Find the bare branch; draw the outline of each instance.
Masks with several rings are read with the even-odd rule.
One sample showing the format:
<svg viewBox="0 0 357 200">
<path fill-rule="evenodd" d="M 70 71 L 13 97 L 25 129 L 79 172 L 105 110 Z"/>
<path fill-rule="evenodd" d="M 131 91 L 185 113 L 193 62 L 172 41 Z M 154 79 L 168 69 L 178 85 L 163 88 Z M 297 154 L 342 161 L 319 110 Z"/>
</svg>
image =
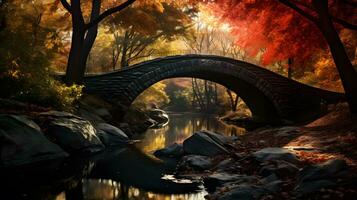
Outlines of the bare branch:
<svg viewBox="0 0 357 200">
<path fill-rule="evenodd" d="M 101 14 L 100 13 L 99 17 L 94 20 L 90 22 L 86 25 L 86 29 L 88 29 L 99 23 L 107 17 L 126 8 L 136 1 L 137 0 L 127 0 L 127 1 L 123 3 L 118 6 L 111 8 L 105 11 Z"/>
<path fill-rule="evenodd" d="M 346 21 L 336 17 L 332 16 L 331 15 L 331 19 L 334 20 L 332 21 L 341 25 L 345 28 L 353 30 L 357 30 L 357 25 L 352 24 Z"/>
<path fill-rule="evenodd" d="M 298 12 L 297 10 L 292 7 L 291 6 L 295 6 L 297 8 L 299 8 L 298 5 L 303 7 L 312 11 L 314 9 L 306 3 L 299 1 L 292 0 L 294 1 L 292 2 L 288 0 L 278 0 L 285 5 L 286 5 Z M 334 22 L 341 25 L 345 28 L 353 30 L 357 30 L 357 25 L 352 24 L 342 19 L 335 17 L 330 14 L 331 18 L 333 21 Z M 343 2 L 347 4 L 352 6 L 356 6 L 357 4 L 357 3 L 352 2 L 345 0 L 341 2 Z M 314 17 L 305 12 L 307 14 L 311 17 L 313 18 Z M 286 4 L 290 4 L 290 6 L 288 5 Z M 303 15 L 306 17 L 308 16 Z M 316 20 L 315 17 L 314 20 Z M 286 2 L 288 3 L 283 3 Z M 300 11 L 299 13 L 301 14 Z"/>
<path fill-rule="evenodd" d="M 60 0 L 62 5 L 63 5 L 63 6 L 68 12 L 72 13 L 72 9 L 71 5 L 66 1 L 68 0 Z"/>
</svg>

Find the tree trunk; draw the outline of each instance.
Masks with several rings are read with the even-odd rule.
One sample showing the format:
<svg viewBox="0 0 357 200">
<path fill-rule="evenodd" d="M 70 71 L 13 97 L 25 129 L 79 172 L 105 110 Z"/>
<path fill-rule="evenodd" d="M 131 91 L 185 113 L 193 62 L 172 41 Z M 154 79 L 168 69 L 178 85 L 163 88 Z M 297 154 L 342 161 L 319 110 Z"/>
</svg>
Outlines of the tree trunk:
<svg viewBox="0 0 357 200">
<path fill-rule="evenodd" d="M 122 46 L 123 46 L 122 51 L 121 64 L 121 68 L 129 66 L 128 65 L 127 61 L 128 45 L 129 39 L 129 35 L 128 31 L 125 31 L 125 33 Z"/>
<path fill-rule="evenodd" d="M 218 94 L 217 85 L 218 84 L 214 83 L 214 97 L 215 105 L 218 106 Z"/>
<path fill-rule="evenodd" d="M 289 79 L 292 79 L 292 70 L 293 60 L 294 59 L 290 58 L 288 60 L 288 66 L 287 75 Z"/>
<path fill-rule="evenodd" d="M 197 79 L 193 78 L 192 77 L 192 81 L 193 91 L 196 96 L 196 98 L 197 98 L 200 109 L 200 111 L 204 111 L 203 110 L 205 106 L 204 105 L 204 100 L 203 100 L 201 92 L 199 86 L 197 82 Z"/>
<path fill-rule="evenodd" d="M 80 84 L 82 81 L 84 75 L 80 73 L 85 69 L 86 66 L 83 66 L 83 60 L 82 55 L 83 57 L 85 30 L 85 25 L 83 17 L 81 12 L 80 5 L 79 1 L 72 1 L 72 40 L 71 47 L 69 55 L 68 64 L 66 71 L 66 75 L 65 80 L 67 84 L 67 85 L 71 85 L 75 83 Z"/>
<path fill-rule="evenodd" d="M 229 96 L 231 108 L 231 111 L 235 112 L 237 110 L 237 106 L 239 101 L 239 98 L 237 94 L 235 98 L 234 99 L 232 92 L 232 90 L 231 92 L 228 88 L 226 91 Z"/>
<path fill-rule="evenodd" d="M 338 70 L 345 92 L 347 102 L 348 102 L 350 109 L 351 113 L 357 114 L 357 73 L 352 64 L 349 58 L 337 32 L 334 27 L 333 23 L 328 12 L 328 0 L 313 0 L 313 5 L 316 10 L 318 14 L 319 19 L 319 24 L 318 25 L 326 40 L 328 44 L 336 66 Z"/>
<path fill-rule="evenodd" d="M 205 111 L 208 112 L 210 105 L 210 97 L 208 87 L 208 81 L 206 80 L 204 80 L 204 92 L 205 98 L 206 102 L 205 100 L 206 105 L 205 107 Z"/>
<path fill-rule="evenodd" d="M 81 63 L 80 72 L 82 75 L 81 79 L 83 79 L 83 77 L 85 73 L 88 57 L 95 41 L 98 33 L 98 24 L 96 24 L 87 31 L 84 41 L 83 53 L 81 57 Z M 94 21 L 98 16 L 99 18 L 100 12 L 101 0 L 93 0 L 92 3 L 92 8 L 90 21 Z"/>
<path fill-rule="evenodd" d="M 83 17 L 80 6 L 77 0 L 72 3 L 72 28 L 73 28 L 71 49 L 70 51 L 67 69 L 66 74 L 66 81 L 67 85 L 78 84 L 82 84 L 84 76 L 87 62 L 89 54 L 92 48 L 98 33 L 98 24 L 95 25 L 88 30 L 85 30 L 85 25 Z M 92 8 L 90 21 L 94 21 L 100 14 L 101 0 L 92 0 Z"/>
</svg>

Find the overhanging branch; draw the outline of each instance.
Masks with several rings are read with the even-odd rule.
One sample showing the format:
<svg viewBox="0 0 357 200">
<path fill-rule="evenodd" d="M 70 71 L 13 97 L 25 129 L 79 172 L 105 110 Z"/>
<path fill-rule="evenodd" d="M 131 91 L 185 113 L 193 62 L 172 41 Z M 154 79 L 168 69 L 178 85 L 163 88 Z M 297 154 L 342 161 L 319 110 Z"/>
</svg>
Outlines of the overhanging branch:
<svg viewBox="0 0 357 200">
<path fill-rule="evenodd" d="M 60 1 L 63 6 L 68 12 L 72 13 L 72 10 L 71 5 L 66 1 L 68 0 L 60 0 Z"/>
<path fill-rule="evenodd" d="M 111 8 L 105 11 L 101 14 L 100 13 L 99 17 L 92 21 L 87 24 L 85 28 L 88 29 L 99 23 L 107 17 L 126 8 L 136 1 L 137 0 L 127 0 L 127 1 L 123 3 L 118 6 Z"/>
<path fill-rule="evenodd" d="M 331 19 L 334 20 L 332 21 L 341 25 L 345 28 L 353 30 L 357 30 L 357 25 L 352 24 L 346 21 L 336 17 L 332 16 L 331 15 Z"/>
<path fill-rule="evenodd" d="M 295 4 L 291 2 L 288 0 L 279 0 L 279 2 L 280 2 L 286 6 L 294 10 L 309 20 L 317 25 L 318 25 L 317 19 L 313 16 L 306 12 Z"/>
</svg>

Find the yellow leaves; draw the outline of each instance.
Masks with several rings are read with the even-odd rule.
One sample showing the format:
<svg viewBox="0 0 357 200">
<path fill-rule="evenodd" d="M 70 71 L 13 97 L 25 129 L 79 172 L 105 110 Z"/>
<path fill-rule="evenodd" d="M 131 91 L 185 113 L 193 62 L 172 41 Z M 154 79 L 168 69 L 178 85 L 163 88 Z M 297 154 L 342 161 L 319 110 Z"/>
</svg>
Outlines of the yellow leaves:
<svg viewBox="0 0 357 200">
<path fill-rule="evenodd" d="M 309 163 L 314 163 L 314 164 L 326 162 L 327 161 L 336 158 L 336 155 L 325 153 L 310 152 L 306 151 L 297 151 L 296 154 L 299 158 L 299 159 Z"/>
<path fill-rule="evenodd" d="M 169 98 L 165 92 L 166 85 L 164 83 L 160 82 L 158 82 L 146 90 L 141 94 L 137 98 L 134 103 L 137 107 L 144 107 L 150 103 L 152 103 L 158 105 L 158 106 L 163 105 L 169 103 Z"/>
<path fill-rule="evenodd" d="M 67 86 L 55 80 L 49 78 L 47 87 L 46 88 L 42 88 L 42 90 L 40 95 L 48 96 L 45 98 L 53 100 L 50 102 L 52 107 L 53 106 L 54 106 L 58 108 L 70 111 L 73 107 L 74 103 L 78 100 L 79 100 L 82 95 L 82 91 L 84 87 L 83 85 L 77 85 L 75 84 L 71 86 Z"/>
<path fill-rule="evenodd" d="M 46 38 L 44 42 L 45 47 L 50 50 L 51 49 L 52 49 L 56 46 L 57 46 L 61 45 L 62 41 L 57 35 L 55 32 L 49 32 L 46 36 Z"/>
<path fill-rule="evenodd" d="M 20 71 L 18 70 L 9 70 L 7 73 L 9 77 L 13 78 L 14 79 L 19 79 L 20 77 Z"/>
</svg>

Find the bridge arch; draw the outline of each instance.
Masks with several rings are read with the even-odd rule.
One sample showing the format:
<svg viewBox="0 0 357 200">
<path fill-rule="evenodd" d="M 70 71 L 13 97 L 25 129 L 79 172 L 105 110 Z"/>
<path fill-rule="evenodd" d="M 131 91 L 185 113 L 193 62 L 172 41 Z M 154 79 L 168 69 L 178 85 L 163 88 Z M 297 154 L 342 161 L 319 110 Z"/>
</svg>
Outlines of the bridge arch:
<svg viewBox="0 0 357 200">
<path fill-rule="evenodd" d="M 216 56 L 196 55 L 186 55 L 182 56 L 175 56 L 157 59 L 138 64 L 126 69 L 104 74 L 91 76 L 87 76 L 84 82 L 86 92 L 98 95 L 108 100 L 115 101 L 119 101 L 124 105 L 128 107 L 142 92 L 152 85 L 162 80 L 170 78 L 189 77 L 204 79 L 218 83 L 237 93 L 245 102 L 250 109 L 254 117 L 267 122 L 275 122 L 285 120 L 296 122 L 306 121 L 315 117 L 321 112 L 321 102 L 334 102 L 340 100 L 343 95 L 311 87 L 286 78 L 282 76 L 260 67 L 249 63 L 228 58 Z"/>
</svg>

